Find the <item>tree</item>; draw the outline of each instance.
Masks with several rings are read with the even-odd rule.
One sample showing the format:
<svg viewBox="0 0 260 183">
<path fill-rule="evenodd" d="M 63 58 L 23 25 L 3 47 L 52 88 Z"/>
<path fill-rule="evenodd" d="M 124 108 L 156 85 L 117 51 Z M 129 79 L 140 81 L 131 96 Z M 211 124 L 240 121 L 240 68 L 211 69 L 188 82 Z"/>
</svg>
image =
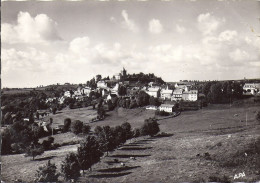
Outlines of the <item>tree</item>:
<svg viewBox="0 0 260 183">
<path fill-rule="evenodd" d="M 132 134 L 133 136 L 131 129 L 131 125 L 127 122 L 126 122 L 121 125 L 125 139 L 126 140 L 132 138 Z"/>
<path fill-rule="evenodd" d="M 107 152 L 107 156 L 108 155 L 108 151 L 112 151 L 113 150 L 115 146 L 114 137 L 111 129 L 110 126 L 105 126 L 101 127 L 101 130 L 97 130 L 98 133 L 96 134 L 97 136 L 98 141 L 100 145 L 100 147 L 103 152 Z"/>
<path fill-rule="evenodd" d="M 36 174 L 36 180 L 34 181 L 39 182 L 56 182 L 58 181 L 59 173 L 56 173 L 57 168 L 55 164 L 50 162 L 50 160 L 49 160 L 46 165 L 42 166 L 39 167 Z"/>
<path fill-rule="evenodd" d="M 38 145 L 39 144 L 32 143 L 31 144 L 26 150 L 26 156 L 32 156 L 34 161 L 35 157 L 44 153 L 44 151 L 43 147 Z"/>
<path fill-rule="evenodd" d="M 52 109 L 52 113 L 55 114 L 56 114 L 57 110 L 57 108 L 55 107 L 53 108 Z"/>
<path fill-rule="evenodd" d="M 64 132 L 65 132 L 69 131 L 71 123 L 71 119 L 69 118 L 68 118 L 64 119 L 63 133 Z"/>
<path fill-rule="evenodd" d="M 91 127 L 88 125 L 84 124 L 82 128 L 82 133 L 84 134 L 88 134 L 90 131 Z"/>
<path fill-rule="evenodd" d="M 148 135 L 153 136 L 159 132 L 160 130 L 158 122 L 157 124 L 157 119 L 153 118 L 148 118 L 150 119 L 145 119 L 143 126 L 141 128 L 141 134 L 144 135 Z"/>
<path fill-rule="evenodd" d="M 150 96 L 144 91 L 140 91 L 138 94 L 137 99 L 137 105 L 142 106 L 148 105 L 149 104 L 149 100 Z"/>
<path fill-rule="evenodd" d="M 92 167 L 92 165 L 100 161 L 100 157 L 104 154 L 100 151 L 99 146 L 99 144 L 97 140 L 94 136 L 87 136 L 80 144 L 80 145 L 78 148 L 77 154 L 80 166 L 84 174 L 84 170 L 86 170 Z"/>
<path fill-rule="evenodd" d="M 83 122 L 79 120 L 74 121 L 71 125 L 71 130 L 74 134 L 78 134 L 82 132 Z"/>
<path fill-rule="evenodd" d="M 62 161 L 61 168 L 61 172 L 62 172 L 64 177 L 67 181 L 72 179 L 77 180 L 80 175 L 80 164 L 79 164 L 77 155 L 74 153 L 69 153 L 65 158 L 65 159 L 66 160 Z"/>
<path fill-rule="evenodd" d="M 101 106 L 100 106 L 97 111 L 98 117 L 100 119 L 104 119 L 105 117 L 106 112 L 105 111 L 103 107 Z"/>
</svg>

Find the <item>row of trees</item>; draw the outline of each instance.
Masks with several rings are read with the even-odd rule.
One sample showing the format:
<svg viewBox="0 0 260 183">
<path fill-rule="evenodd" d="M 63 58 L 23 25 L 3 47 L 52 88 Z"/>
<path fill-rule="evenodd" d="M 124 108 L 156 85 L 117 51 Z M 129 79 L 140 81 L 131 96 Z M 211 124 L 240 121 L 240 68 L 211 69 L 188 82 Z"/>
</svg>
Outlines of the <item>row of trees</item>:
<svg viewBox="0 0 260 183">
<path fill-rule="evenodd" d="M 142 135 L 150 135 L 152 136 L 158 133 L 160 129 L 156 119 L 150 118 L 145 120 L 143 125 L 140 129 L 136 129 L 132 130 L 131 125 L 126 122 L 121 125 L 115 127 L 105 126 L 101 127 L 97 126 L 94 131 L 94 135 L 87 136 L 80 144 L 78 148 L 77 153 L 69 153 L 62 162 L 61 167 L 61 173 L 57 173 L 57 169 L 56 165 L 49 162 L 44 166 L 40 167 L 36 175 L 36 181 L 45 182 L 58 182 L 58 177 L 62 174 L 66 181 L 71 180 L 76 180 L 80 175 L 80 170 L 84 171 L 90 169 L 95 163 L 99 162 L 105 152 L 108 156 L 108 152 L 113 150 L 120 145 L 124 143 L 128 139 Z"/>
<path fill-rule="evenodd" d="M 203 85 L 202 89 L 202 93 L 205 94 L 207 101 L 211 103 L 226 103 L 231 102 L 231 100 L 235 98 L 238 99 L 242 98 L 243 92 L 243 87 L 240 83 L 236 82 L 227 81 L 225 82 L 207 82 Z"/>
</svg>

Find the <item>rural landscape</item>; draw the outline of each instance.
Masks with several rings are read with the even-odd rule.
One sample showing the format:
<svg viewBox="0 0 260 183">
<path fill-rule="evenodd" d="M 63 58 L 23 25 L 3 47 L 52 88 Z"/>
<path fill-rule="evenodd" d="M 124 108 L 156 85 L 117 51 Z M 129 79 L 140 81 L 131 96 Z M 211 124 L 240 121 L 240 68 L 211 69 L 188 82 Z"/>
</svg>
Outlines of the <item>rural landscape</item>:
<svg viewBox="0 0 260 183">
<path fill-rule="evenodd" d="M 1 140 L 1 182 L 32 183 L 40 182 L 125 183 L 134 183 L 211 182 L 260 182 L 260 28 L 260 1 L 241 0 L 237 1 L 232 0 L 186 0 L 154 1 L 150 0 L 116 1 L 18 1 L 9 0 L 1 2 L 1 122 L 0 126 Z"/>
<path fill-rule="evenodd" d="M 70 181 L 74 180 L 80 182 L 176 182 L 190 181 L 195 182 L 210 182 L 257 181 L 260 177 L 260 163 L 259 159 L 260 147 L 260 111 L 259 80 L 215 81 L 184 81 L 173 83 L 167 83 L 153 75 L 135 74 L 136 81 L 123 70 L 120 78 L 108 80 L 100 75 L 84 84 L 72 85 L 68 83 L 24 89 L 3 89 L 1 98 L 2 106 L 2 169 L 1 173 L 3 181 L 30 182 Z M 191 96 L 185 96 L 185 91 L 187 87 L 194 93 L 197 98 L 191 100 Z M 181 97 L 176 94 L 180 89 L 182 92 Z M 111 87 L 106 86 L 109 82 Z"/>
</svg>

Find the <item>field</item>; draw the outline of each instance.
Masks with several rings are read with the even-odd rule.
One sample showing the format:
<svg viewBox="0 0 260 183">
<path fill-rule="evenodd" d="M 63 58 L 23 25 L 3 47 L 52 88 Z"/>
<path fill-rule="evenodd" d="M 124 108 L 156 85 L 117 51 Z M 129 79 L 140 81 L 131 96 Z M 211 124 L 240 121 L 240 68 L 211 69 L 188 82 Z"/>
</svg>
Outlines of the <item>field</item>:
<svg viewBox="0 0 260 183">
<path fill-rule="evenodd" d="M 182 113 L 178 117 L 158 120 L 161 131 L 169 134 L 152 138 L 150 137 L 143 137 L 130 140 L 123 146 L 113 152 L 110 152 L 108 157 L 103 157 L 99 163 L 93 166 L 93 171 L 85 173 L 79 180 L 79 182 L 183 182 L 224 181 L 227 179 L 233 182 L 253 181 L 260 180 L 260 172 L 254 166 L 257 157 L 249 150 L 251 146 L 260 136 L 260 124 L 255 121 L 255 113 L 259 110 L 259 106 L 236 106 L 231 107 L 228 105 L 211 105 L 198 111 L 186 111 Z M 31 161 L 31 158 L 20 155 L 11 155 L 2 157 L 2 176 L 4 181 L 11 182 L 16 178 L 20 178 L 24 181 L 32 181 L 37 170 L 38 166 L 45 164 L 49 159 L 57 165 L 59 171 L 61 162 L 69 151 L 76 151 L 78 144 L 64 146 L 52 151 L 46 151 L 43 155 L 36 157 L 37 161 Z M 89 123 L 93 129 L 96 125 L 108 125 L 113 126 L 121 124 L 126 121 L 130 123 L 133 128 L 140 127 L 144 119 L 150 117 L 154 117 L 154 111 L 150 111 L 140 108 L 131 110 L 119 108 L 109 113 L 105 120 L 93 123 Z M 78 119 L 88 124 L 88 119 L 96 113 L 89 108 L 82 108 L 84 109 L 64 110 L 57 114 L 52 116 L 56 125 L 63 124 L 63 121 L 67 116 L 74 120 Z M 80 140 L 82 138 L 69 133 L 55 135 L 55 143 L 67 143 Z M 115 163 L 114 158 L 125 163 L 125 167 L 120 166 L 120 163 Z M 234 175 L 238 175 L 243 172 L 245 176 L 234 179 Z"/>
</svg>

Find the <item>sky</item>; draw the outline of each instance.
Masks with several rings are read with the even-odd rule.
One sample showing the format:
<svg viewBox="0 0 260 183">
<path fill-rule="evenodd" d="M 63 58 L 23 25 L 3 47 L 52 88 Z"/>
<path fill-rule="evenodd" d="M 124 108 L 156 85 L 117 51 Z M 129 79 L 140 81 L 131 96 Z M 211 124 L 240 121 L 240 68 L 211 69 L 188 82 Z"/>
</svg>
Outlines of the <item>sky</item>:
<svg viewBox="0 0 260 183">
<path fill-rule="evenodd" d="M 3 1 L 1 16 L 1 73 L 2 87 L 35 87 L 41 85 L 70 82 L 71 83 L 84 83 L 98 74 L 111 77 L 125 68 L 128 73 L 153 73 L 167 82 L 183 80 L 221 80 L 251 78 L 260 78 L 260 1 L 252 0 L 230 1 L 181 0 L 161 1 L 90 1 L 31 1 Z"/>
</svg>

